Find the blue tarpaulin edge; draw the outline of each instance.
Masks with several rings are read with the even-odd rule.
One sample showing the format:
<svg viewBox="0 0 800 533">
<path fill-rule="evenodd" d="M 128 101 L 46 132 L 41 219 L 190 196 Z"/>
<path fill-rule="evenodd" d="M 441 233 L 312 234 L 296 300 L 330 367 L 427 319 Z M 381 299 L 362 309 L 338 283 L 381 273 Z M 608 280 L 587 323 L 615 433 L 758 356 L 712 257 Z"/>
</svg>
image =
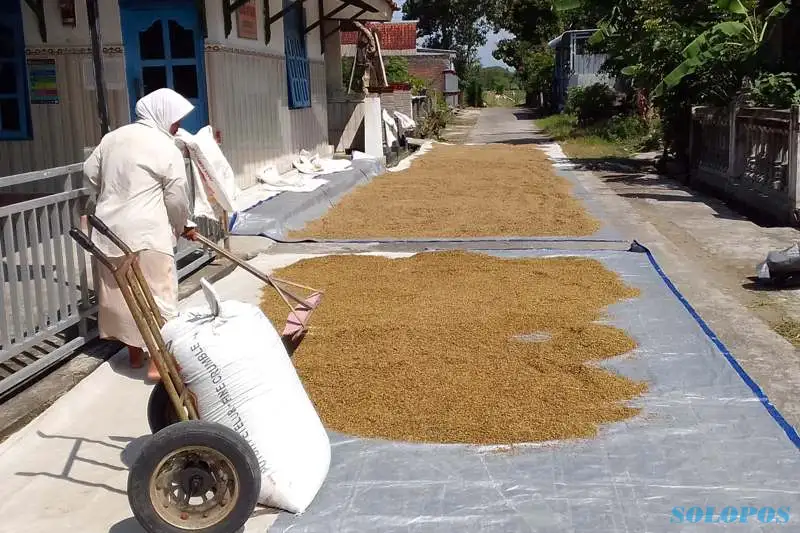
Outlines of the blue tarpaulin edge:
<svg viewBox="0 0 800 533">
<path fill-rule="evenodd" d="M 716 334 L 687 300 L 662 269 L 652 253 L 646 246 L 634 241 L 634 246 L 639 246 L 647 256 L 651 264 L 667 286 L 701 328 L 706 335 L 720 351 L 732 367 L 757 398 L 795 446 L 800 450 L 800 436 L 795 428 L 789 423 L 756 382 L 739 363 Z"/>
</svg>

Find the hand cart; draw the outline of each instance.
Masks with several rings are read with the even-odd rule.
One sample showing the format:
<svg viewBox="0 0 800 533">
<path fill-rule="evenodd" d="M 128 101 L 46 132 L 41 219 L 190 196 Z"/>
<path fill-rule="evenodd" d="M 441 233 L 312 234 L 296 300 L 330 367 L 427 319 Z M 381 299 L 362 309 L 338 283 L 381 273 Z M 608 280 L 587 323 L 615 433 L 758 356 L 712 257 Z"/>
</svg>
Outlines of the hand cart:
<svg viewBox="0 0 800 533">
<path fill-rule="evenodd" d="M 139 266 L 138 256 L 96 216 L 90 215 L 87 220 L 93 228 L 105 236 L 125 254 L 120 266 L 115 266 L 79 228 L 72 228 L 70 234 L 77 243 L 113 273 L 161 378 L 151 394 L 148 406 L 148 422 L 153 433 L 130 468 L 127 491 L 130 505 L 135 517 L 147 533 L 231 533 L 241 529 L 255 509 L 261 486 L 261 475 L 255 453 L 245 439 L 237 432 L 223 425 L 200 420 L 195 399 L 183 382 L 174 357 L 166 347 L 160 331 L 165 322 Z M 299 326 L 286 326 L 295 342 L 305 332 L 306 322 L 301 321 Z"/>
</svg>

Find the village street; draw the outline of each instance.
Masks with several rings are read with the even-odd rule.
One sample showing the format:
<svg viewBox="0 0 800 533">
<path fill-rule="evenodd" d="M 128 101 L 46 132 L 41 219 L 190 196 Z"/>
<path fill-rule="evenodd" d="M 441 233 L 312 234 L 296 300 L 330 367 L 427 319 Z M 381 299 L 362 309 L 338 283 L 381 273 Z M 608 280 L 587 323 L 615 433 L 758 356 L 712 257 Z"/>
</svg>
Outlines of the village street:
<svg viewBox="0 0 800 533">
<path fill-rule="evenodd" d="M 308 340 L 295 357 L 302 377 L 324 368 L 342 382 L 307 385 L 331 434 L 332 460 L 329 476 L 309 511 L 298 517 L 261 509 L 248 523 L 246 533 L 271 531 L 336 532 L 394 531 L 615 532 L 727 531 L 725 523 L 672 524 L 675 507 L 779 508 L 796 506 L 798 500 L 800 400 L 800 367 L 796 348 L 769 326 L 778 316 L 800 317 L 799 290 L 755 291 L 747 280 L 770 250 L 788 247 L 798 236 L 794 229 L 762 228 L 670 180 L 633 168 L 592 172 L 566 159 L 561 149 L 536 130 L 532 113 L 516 107 L 467 110 L 448 138 L 465 146 L 437 145 L 410 164 L 429 172 L 437 158 L 452 158 L 454 168 L 491 168 L 492 149 L 504 157 L 530 157 L 532 170 L 544 151 L 558 176 L 571 186 L 571 199 L 552 191 L 537 207 L 522 212 L 535 184 L 518 191 L 501 171 L 515 162 L 497 159 L 493 176 L 448 176 L 457 195 L 459 178 L 487 188 L 486 212 L 443 204 L 442 219 L 452 220 L 458 234 L 437 227 L 427 207 L 405 205 L 403 213 L 418 213 L 419 220 L 396 220 L 387 206 L 385 221 L 362 228 L 342 217 L 352 211 L 372 222 L 366 200 L 371 186 L 388 204 L 403 195 L 402 173 L 374 178 L 302 231 L 322 236 L 314 242 L 278 244 L 261 237 L 234 237 L 234 252 L 256 255 L 249 263 L 262 271 L 288 268 L 290 273 L 329 289 Z M 89 375 L 36 419 L 0 445 L 0 533 L 143 533 L 131 514 L 126 493 L 128 468 L 149 435 L 145 409 L 151 388 L 120 353 Z M 593 335 L 563 342 L 597 357 L 573 358 L 568 366 L 600 366 L 627 378 L 594 392 L 601 372 L 568 381 L 517 383 L 496 376 L 514 363 L 487 354 L 486 382 L 462 383 L 455 399 L 446 396 L 453 369 L 442 368 L 430 379 L 411 359 L 452 362 L 455 354 L 506 349 L 492 334 L 536 335 L 545 328 L 513 329 L 542 319 L 555 344 L 577 331 Z M 415 413 L 397 415 L 404 405 L 415 405 L 381 375 L 368 373 L 386 389 L 370 398 L 371 381 L 349 373 L 357 364 L 325 367 L 326 361 L 352 361 L 362 352 L 369 358 L 397 358 L 396 372 L 442 384 L 419 390 L 442 395 L 443 401 L 422 405 L 425 421 L 446 410 L 453 427 L 437 441 L 414 425 Z M 502 406 L 490 405 L 487 390 L 511 397 L 521 388 L 533 390 L 533 401 L 565 415 L 554 427 L 503 422 Z M 222 298 L 262 306 L 262 283 L 239 269 L 214 284 Z M 558 228 L 564 219 L 574 223 L 583 213 L 544 219 L 556 200 L 571 210 L 573 200 L 599 223 L 580 234 Z M 349 429 L 362 403 L 386 407 L 356 437 Z M 479 219 L 497 205 L 506 207 L 499 235 L 489 221 L 480 233 L 472 235 L 471 219 Z M 516 431 L 519 449 L 503 450 L 489 429 Z M 603 411 L 618 392 L 641 412 L 637 414 Z M 768 525 L 743 519 L 731 531 L 766 531 Z M 540 417 L 531 405 L 506 405 L 512 415 Z M 182 311 L 204 304 L 200 290 L 180 302 Z M 343 326 L 324 312 L 325 307 L 354 315 Z M 567 300 L 586 321 L 562 324 L 574 313 L 558 303 Z M 412 338 L 432 332 L 439 334 L 429 349 Z M 353 294 L 381 296 L 384 300 L 343 302 Z M 431 324 L 450 311 L 455 318 L 436 331 Z M 567 384 L 582 388 L 578 400 L 558 388 Z M 400 285 L 383 284 L 377 263 Z M 469 294 L 446 294 L 451 278 L 453 287 L 469 287 Z M 608 330 L 630 335 L 632 351 Z M 396 312 L 396 330 L 379 320 Z M 408 428 L 382 425 L 382 418 L 408 424 Z M 547 317 L 542 301 L 560 308 Z M 370 344 L 367 333 L 378 335 L 384 344 Z M 359 276 L 377 285 L 358 288 Z M 386 368 L 359 368 L 365 372 L 389 373 Z M 451 302 L 472 308 L 443 309 Z M 353 351 L 329 343 L 338 338 Z M 544 346 L 536 357 L 553 357 Z M 486 282 L 485 272 L 493 272 L 497 281 Z M 499 259 L 518 266 L 507 271 Z M 646 392 L 630 384 L 647 383 Z"/>
</svg>

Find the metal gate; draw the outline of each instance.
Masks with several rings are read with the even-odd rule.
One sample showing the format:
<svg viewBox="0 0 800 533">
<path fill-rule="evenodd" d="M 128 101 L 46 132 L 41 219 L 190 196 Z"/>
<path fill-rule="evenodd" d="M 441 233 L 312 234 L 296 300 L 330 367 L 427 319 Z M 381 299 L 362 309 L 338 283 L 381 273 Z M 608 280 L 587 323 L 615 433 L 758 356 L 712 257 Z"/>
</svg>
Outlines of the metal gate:
<svg viewBox="0 0 800 533">
<path fill-rule="evenodd" d="M 97 311 L 92 260 L 68 235 L 72 226 L 81 226 L 87 231 L 83 216 L 91 192 L 84 184 L 83 165 L 79 163 L 57 168 L 0 178 L 0 248 L 2 256 L 0 307 L 3 311 L 0 317 L 0 399 L 42 372 L 61 362 L 97 336 L 96 317 Z M 179 279 L 184 279 L 215 258 L 211 253 L 192 243 L 181 239 L 176 250 L 176 259 Z M 226 237 L 226 223 L 204 220 L 198 223 L 201 233 L 218 242 Z M 189 197 L 194 199 L 194 180 L 189 175 Z"/>
<path fill-rule="evenodd" d="M 86 255 L 75 245 L 68 233 L 72 226 L 80 224 L 81 214 L 90 192 L 83 185 L 82 164 L 76 164 L 63 167 L 0 178 L 0 246 L 2 250 L 2 290 L 0 294 L 0 307 L 3 311 L 0 317 L 0 397 L 6 394 L 34 376 L 61 361 L 97 335 L 93 317 L 96 313 L 93 290 L 90 286 Z"/>
</svg>

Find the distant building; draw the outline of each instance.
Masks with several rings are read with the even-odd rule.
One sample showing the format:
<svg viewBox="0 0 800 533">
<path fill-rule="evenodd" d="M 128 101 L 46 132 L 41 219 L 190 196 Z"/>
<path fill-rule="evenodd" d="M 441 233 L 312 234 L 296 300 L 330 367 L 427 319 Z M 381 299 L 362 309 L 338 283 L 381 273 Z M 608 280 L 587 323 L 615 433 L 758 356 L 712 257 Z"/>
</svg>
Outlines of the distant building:
<svg viewBox="0 0 800 533">
<path fill-rule="evenodd" d="M 596 83 L 605 83 L 611 87 L 615 86 L 615 79 L 605 74 L 601 74 L 600 70 L 608 56 L 604 54 L 591 53 L 587 51 L 588 39 L 597 31 L 593 29 L 567 31 L 547 44 L 556 51 L 553 87 L 553 104 L 559 111 L 564 109 L 569 88 L 592 85 Z"/>
<path fill-rule="evenodd" d="M 432 90 L 443 94 L 451 107 L 457 106 L 459 97 L 459 81 L 453 66 L 453 62 L 456 52 L 452 50 L 443 50 L 417 47 L 417 21 L 397 21 L 382 23 L 371 23 L 366 26 L 376 30 L 384 57 L 401 56 L 408 60 L 408 67 L 410 75 L 428 82 Z M 358 33 L 354 31 L 341 31 L 342 57 L 354 57 L 356 52 L 356 45 L 358 38 Z"/>
</svg>

